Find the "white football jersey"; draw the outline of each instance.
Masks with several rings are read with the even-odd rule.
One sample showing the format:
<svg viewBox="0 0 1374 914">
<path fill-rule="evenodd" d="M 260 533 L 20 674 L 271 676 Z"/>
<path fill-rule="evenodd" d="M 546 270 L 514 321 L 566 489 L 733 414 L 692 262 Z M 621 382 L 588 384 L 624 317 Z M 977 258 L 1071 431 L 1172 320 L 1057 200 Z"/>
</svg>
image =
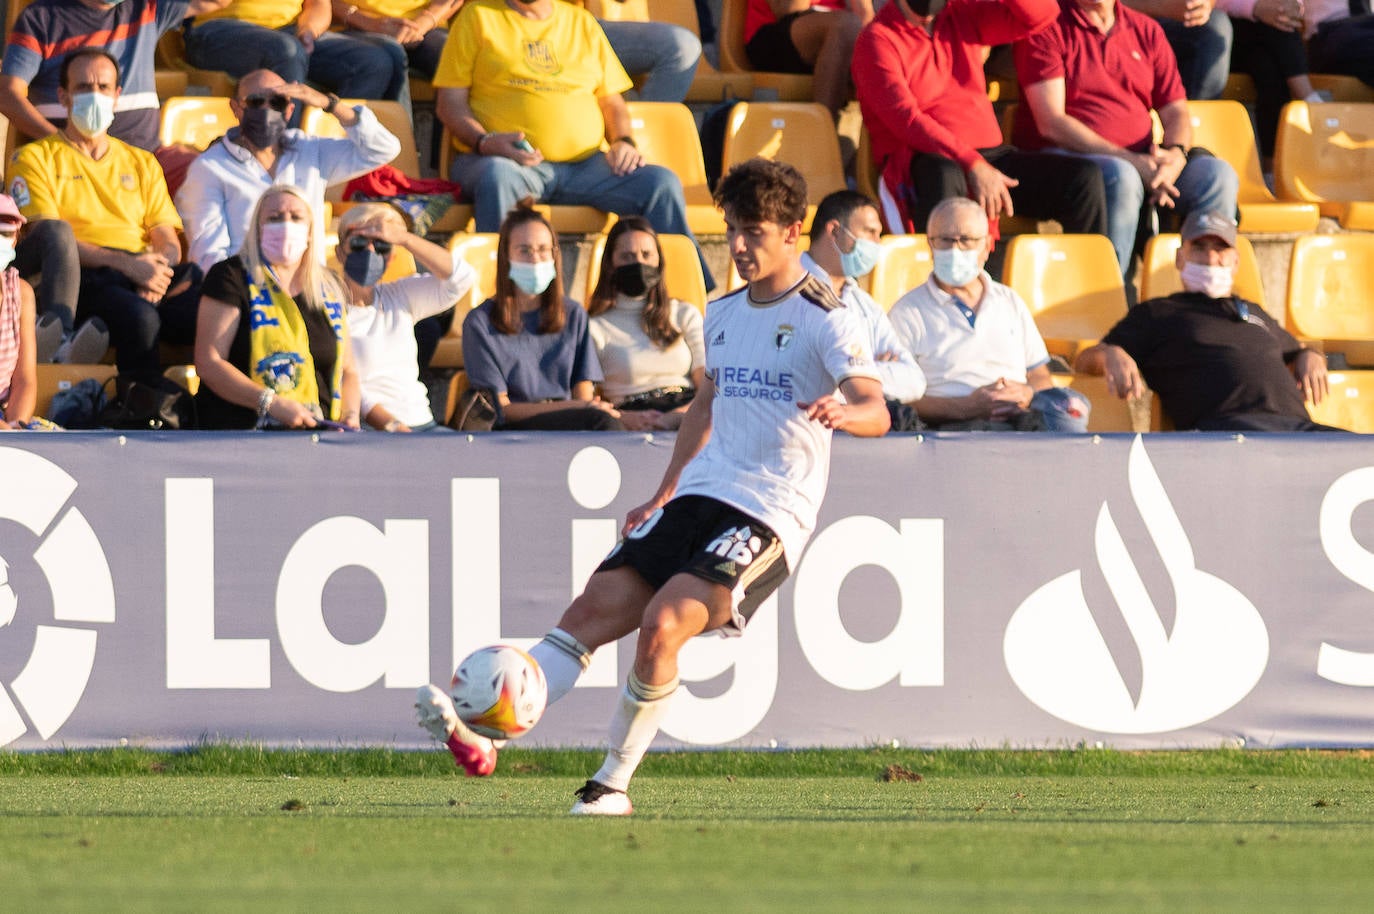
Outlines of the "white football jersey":
<svg viewBox="0 0 1374 914">
<path fill-rule="evenodd" d="M 813 530 L 828 481 L 831 430 L 806 417 L 799 405 L 833 393 L 842 379 L 857 376 L 878 379 L 864 330 L 826 284 L 810 274 L 789 295 L 765 307 L 750 302 L 746 288 L 709 303 L 705 319 L 706 370 L 714 385 L 711 435 L 705 447 L 683 470 L 675 494 L 708 496 L 733 506 L 768 525 L 781 539 L 789 564 L 795 563 Z"/>
</svg>

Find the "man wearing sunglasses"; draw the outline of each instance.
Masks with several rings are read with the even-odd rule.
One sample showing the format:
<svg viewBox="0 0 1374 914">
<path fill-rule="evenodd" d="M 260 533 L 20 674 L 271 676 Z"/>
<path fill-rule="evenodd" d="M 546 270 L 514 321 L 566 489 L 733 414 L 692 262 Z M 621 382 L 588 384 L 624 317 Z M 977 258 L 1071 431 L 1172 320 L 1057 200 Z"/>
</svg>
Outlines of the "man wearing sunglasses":
<svg viewBox="0 0 1374 914">
<path fill-rule="evenodd" d="M 288 83 L 271 70 L 249 72 L 240 82 L 230 108 L 240 123 L 193 162 L 175 200 L 187 230 L 191 259 L 205 269 L 237 252 L 242 245 L 257 200 L 271 185 L 285 182 L 302 190 L 314 209 L 316 232 L 322 232 L 324 195 L 328 184 L 341 183 L 391 161 L 400 152 L 400 143 L 364 105 L 342 105 L 336 96 L 324 94 L 303 84 Z M 313 105 L 333 114 L 345 129 L 345 139 L 314 137 L 287 126 L 297 107 Z M 325 251 L 322 234 L 316 238 L 316 251 Z"/>
<path fill-rule="evenodd" d="M 1253 431 L 1338 431 L 1311 421 L 1304 400 L 1317 404 L 1329 393 L 1325 357 L 1304 347 L 1257 304 L 1236 295 L 1233 286 L 1239 260 L 1236 222 L 1217 212 L 1193 211 L 1184 222 L 1176 261 L 1184 291 L 1138 304 L 1100 342 L 1077 356 L 1076 371 L 1106 376 L 1110 392 L 1123 399 L 1139 397 L 1148 383 L 1177 429 Z"/>
</svg>

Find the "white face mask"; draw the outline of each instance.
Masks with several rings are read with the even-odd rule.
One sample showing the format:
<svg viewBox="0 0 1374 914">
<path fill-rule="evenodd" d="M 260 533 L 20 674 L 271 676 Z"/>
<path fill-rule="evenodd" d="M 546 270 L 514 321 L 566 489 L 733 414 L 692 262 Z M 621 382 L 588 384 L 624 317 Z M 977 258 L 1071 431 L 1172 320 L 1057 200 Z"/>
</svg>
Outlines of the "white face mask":
<svg viewBox="0 0 1374 914">
<path fill-rule="evenodd" d="M 261 251 L 263 258 L 271 265 L 295 265 L 302 259 L 308 247 L 310 231 L 309 226 L 303 222 L 268 222 L 261 227 Z"/>
<path fill-rule="evenodd" d="M 1180 271 L 1182 284 L 1187 291 L 1206 295 L 1211 298 L 1227 298 L 1232 294 L 1234 278 L 1231 268 L 1224 266 L 1216 266 L 1188 261 Z"/>
<path fill-rule="evenodd" d="M 15 257 L 15 238 L 7 236 L 0 236 L 0 271 L 7 269 L 13 261 Z"/>
<path fill-rule="evenodd" d="M 980 249 L 964 250 L 957 247 L 942 250 L 938 249 L 933 251 L 933 272 L 938 280 L 951 287 L 962 287 L 972 282 L 981 272 L 980 258 L 982 253 Z"/>
</svg>

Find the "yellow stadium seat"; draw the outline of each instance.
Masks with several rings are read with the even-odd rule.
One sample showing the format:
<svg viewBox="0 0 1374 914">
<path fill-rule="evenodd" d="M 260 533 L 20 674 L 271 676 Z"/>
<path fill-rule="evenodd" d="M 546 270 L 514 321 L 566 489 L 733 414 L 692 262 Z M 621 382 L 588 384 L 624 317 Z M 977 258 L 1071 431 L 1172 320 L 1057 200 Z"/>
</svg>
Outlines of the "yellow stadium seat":
<svg viewBox="0 0 1374 914">
<path fill-rule="evenodd" d="M 612 220 L 611 214 L 590 206 L 541 204 L 534 207 L 547 217 L 557 232 L 575 234 L 597 234 L 607 230 Z M 448 178 L 455 149 L 455 140 L 445 125 L 442 134 L 440 147 L 439 176 Z M 450 228 L 448 218 L 442 220 L 431 229 L 435 232 L 452 231 L 465 231 L 471 221 L 472 210 L 468 208 L 467 213 L 470 219 L 457 229 Z M 462 208 L 454 207 L 451 213 Z"/>
<path fill-rule="evenodd" d="M 1056 387 L 1070 387 L 1087 397 L 1091 405 L 1087 430 L 1091 433 L 1126 433 L 1150 431 L 1150 410 L 1148 404 L 1153 395 L 1148 389 L 1138 405 L 1118 397 L 1109 391 L 1105 376 L 1081 374 L 1072 375 L 1054 373 L 1052 379 Z"/>
<path fill-rule="evenodd" d="M 762 89 L 776 94 L 776 99 L 784 101 L 810 101 L 813 97 L 813 77 L 808 74 L 794 74 L 754 70 L 749 63 L 745 50 L 744 30 L 748 0 L 722 0 L 717 38 L 718 42 L 721 69 L 725 74 L 738 73 L 749 73 L 756 91 Z"/>
<path fill-rule="evenodd" d="M 1281 199 L 1316 203 L 1322 215 L 1337 218 L 1343 227 L 1350 229 L 1374 229 L 1374 207 L 1351 208 L 1351 202 L 1374 202 L 1374 103 L 1333 103 L 1317 104 L 1295 101 L 1284 106 L 1280 118 L 1275 150 L 1275 179 Z"/>
<path fill-rule="evenodd" d="M 742 102 L 733 107 L 728 120 L 723 147 L 722 174 L 734 165 L 756 156 L 791 163 L 806 177 L 810 209 L 804 226 L 807 230 L 816 205 L 830 192 L 845 189 L 847 185 L 833 118 L 824 106 L 809 102 Z"/>
<path fill-rule="evenodd" d="M 1233 72 L 1229 75 L 1221 97 L 1225 100 L 1233 100 L 1240 103 L 1253 104 L 1257 99 L 1257 91 L 1252 77 L 1246 73 Z"/>
<path fill-rule="evenodd" d="M 1336 234 L 1302 236 L 1294 244 L 1289 270 L 1287 324 L 1289 330 L 1298 338 L 1319 341 L 1324 352 L 1343 352 L 1351 365 L 1374 365 L 1374 305 L 1370 302 L 1374 287 L 1374 234 Z"/>
<path fill-rule="evenodd" d="M 1163 297 L 1183 290 L 1179 273 L 1175 263 L 1175 255 L 1181 243 L 1178 233 L 1167 233 L 1152 237 L 1146 244 L 1141 275 L 1141 300 Z M 1278 321 L 1283 322 L 1283 314 L 1270 311 L 1265 299 L 1259 268 L 1253 247 L 1247 238 L 1241 236 L 1237 238 L 1239 261 L 1234 287 L 1237 294 L 1263 307 Z"/>
<path fill-rule="evenodd" d="M 341 99 L 338 105 L 351 107 L 363 104 L 372 111 L 381 125 L 398 137 L 402 149 L 390 164 L 406 175 L 415 178 L 422 177 L 419 155 L 409 112 L 400 102 L 383 100 Z M 301 120 L 301 130 L 308 135 L 331 138 L 342 138 L 346 135 L 343 127 L 335 117 L 321 109 L 307 106 Z"/>
<path fill-rule="evenodd" d="M 1051 353 L 1061 355 L 1071 362 L 1079 350 L 1098 341 L 1126 313 L 1127 305 L 1123 282 L 1110 241 L 1101 235 L 1018 235 L 1008 243 L 1003 270 L 1003 282 L 1017 291 L 1026 302 Z"/>
<path fill-rule="evenodd" d="M 50 411 L 52 398 L 59 391 L 69 389 L 77 383 L 87 378 L 93 378 L 103 384 L 116 375 L 115 365 L 97 364 L 93 365 L 46 363 L 39 363 L 37 367 L 37 388 L 35 410 L 36 415 L 46 417 Z"/>
<path fill-rule="evenodd" d="M 651 21 L 677 25 L 700 37 L 699 21 L 693 0 L 585 0 L 584 7 L 599 19 L 609 21 Z M 732 98 L 750 98 L 753 90 L 753 78 L 747 73 L 722 73 L 703 55 L 700 59 L 685 101 L 690 102 L 717 102 Z"/>
<path fill-rule="evenodd" d="M 886 310 L 890 310 L 893 304 L 907 292 L 924 283 L 932 270 L 932 255 L 925 234 L 910 235 L 886 235 L 881 238 L 882 254 L 873 271 L 869 274 L 867 290 L 876 303 Z"/>
<path fill-rule="evenodd" d="M 638 147 L 648 162 L 669 168 L 681 181 L 687 206 L 688 226 L 694 234 L 720 234 L 725 231 L 724 218 L 713 202 L 707 183 L 705 165 L 694 118 L 690 110 L 683 104 L 655 102 L 628 102 L 632 133 Z"/>
<path fill-rule="evenodd" d="M 162 102 L 159 123 L 159 143 L 164 146 L 183 143 L 202 151 L 231 128 L 239 124 L 231 109 L 229 97 L 216 96 L 180 96 L 166 99 Z"/>
<path fill-rule="evenodd" d="M 1374 102 L 1374 87 L 1370 87 L 1357 77 L 1344 75 L 1310 73 L 1308 77 L 1313 89 L 1330 93 L 1333 102 Z"/>
<path fill-rule="evenodd" d="M 1253 233 L 1296 233 L 1312 231 L 1317 227 L 1320 215 L 1315 204 L 1300 202 L 1280 202 L 1269 189 L 1264 180 L 1256 139 L 1249 114 L 1241 103 L 1233 100 L 1190 101 L 1188 105 L 1193 146 L 1205 148 L 1232 166 L 1239 178 L 1238 195 L 1240 232 Z"/>
<path fill-rule="evenodd" d="M 1374 433 L 1374 371 L 1366 370 L 1331 371 L 1328 375 L 1329 393 L 1320 404 L 1307 403 L 1309 415 L 1316 422 L 1365 434 Z"/>
<path fill-rule="evenodd" d="M 183 71 L 158 69 L 154 74 L 156 92 L 160 100 L 174 97 L 187 95 L 189 83 L 188 75 Z"/>
<path fill-rule="evenodd" d="M 182 386 L 186 391 L 194 396 L 198 391 L 200 384 L 200 380 L 195 368 L 194 364 L 180 364 L 169 366 L 164 372 L 164 377 Z"/>
<path fill-rule="evenodd" d="M 496 282 L 496 257 L 498 238 L 497 233 L 456 233 L 449 239 L 449 249 L 456 252 L 473 267 L 477 274 L 477 281 L 471 291 L 456 304 L 453 322 L 448 332 L 440 341 L 431 362 L 434 367 L 462 367 L 463 361 L 461 345 L 463 320 L 469 311 L 495 294 Z"/>
<path fill-rule="evenodd" d="M 658 239 L 663 252 L 662 272 L 669 294 L 672 298 L 692 304 L 704 313 L 707 299 L 707 291 L 699 257 L 695 246 L 689 236 L 673 234 L 659 234 Z M 606 235 L 596 237 L 588 261 L 587 280 L 582 298 L 584 306 L 590 301 L 600 275 L 600 267 L 606 244 Z"/>
</svg>

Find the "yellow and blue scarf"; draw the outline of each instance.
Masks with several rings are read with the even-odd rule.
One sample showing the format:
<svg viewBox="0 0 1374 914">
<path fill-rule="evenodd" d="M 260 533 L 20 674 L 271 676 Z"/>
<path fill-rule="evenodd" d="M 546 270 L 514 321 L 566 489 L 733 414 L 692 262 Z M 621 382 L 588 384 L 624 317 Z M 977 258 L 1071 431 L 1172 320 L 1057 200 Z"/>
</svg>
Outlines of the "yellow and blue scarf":
<svg viewBox="0 0 1374 914">
<path fill-rule="evenodd" d="M 292 297 L 282 290 L 269 268 L 264 284 L 255 283 L 252 275 L 248 277 L 250 309 L 250 377 L 273 390 L 279 395 L 316 409 L 320 402 L 316 373 L 310 352 L 308 332 L 304 318 Z M 324 306 L 338 344 L 331 383 L 329 419 L 339 421 L 342 411 L 341 380 L 344 361 L 345 313 L 342 303 L 325 296 Z"/>
</svg>

